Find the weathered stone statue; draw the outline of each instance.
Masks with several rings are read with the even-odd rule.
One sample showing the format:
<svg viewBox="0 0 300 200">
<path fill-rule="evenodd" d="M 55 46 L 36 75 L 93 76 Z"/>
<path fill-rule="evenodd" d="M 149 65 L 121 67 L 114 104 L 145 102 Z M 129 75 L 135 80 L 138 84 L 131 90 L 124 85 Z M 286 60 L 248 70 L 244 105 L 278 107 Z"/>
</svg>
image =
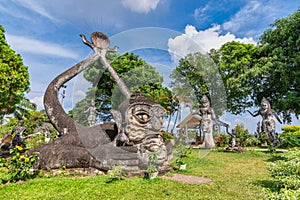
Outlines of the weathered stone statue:
<svg viewBox="0 0 300 200">
<path fill-rule="evenodd" d="M 64 166 L 68 168 L 81 167 L 91 167 L 103 170 L 109 170 L 114 166 L 121 165 L 125 166 L 126 171 L 134 173 L 141 173 L 146 170 L 148 163 L 148 154 L 151 152 L 157 152 L 159 161 L 157 166 L 162 169 L 168 166 L 167 161 L 171 158 L 172 145 L 163 140 L 161 130 L 163 123 L 163 119 L 164 111 L 162 107 L 139 93 L 131 94 L 122 80 L 107 61 L 105 56 L 107 51 L 114 51 L 118 48 L 109 49 L 110 42 L 107 36 L 100 32 L 94 32 L 91 36 L 91 42 L 87 41 L 84 35 L 81 35 L 83 42 L 92 48 L 94 52 L 91 56 L 61 74 L 50 83 L 46 91 L 44 98 L 45 109 L 54 127 L 60 132 L 61 136 L 45 145 L 33 150 L 40 152 L 39 160 L 36 164 L 36 168 L 44 168 L 49 169 Z M 59 102 L 58 97 L 58 92 L 61 86 L 83 70 L 92 65 L 98 59 L 112 76 L 126 100 L 121 104 L 117 110 L 110 110 L 116 122 L 106 123 L 89 127 L 84 126 L 78 123 L 66 114 Z"/>
<path fill-rule="evenodd" d="M 236 147 L 236 130 L 234 129 L 232 129 L 232 133 L 227 132 L 230 136 L 229 147 Z"/>
<path fill-rule="evenodd" d="M 210 103 L 209 100 L 206 95 L 203 95 L 202 100 L 201 106 L 199 110 L 199 115 L 202 117 L 200 126 L 201 128 L 202 133 L 204 134 L 204 138 L 205 148 L 210 149 L 214 149 L 215 147 L 215 145 L 213 135 L 213 120 L 216 118 L 215 115 L 213 108 L 210 107 Z"/>
<path fill-rule="evenodd" d="M 98 114 L 97 108 L 95 106 L 95 101 L 93 100 L 91 100 L 91 104 L 88 108 L 88 109 L 84 111 L 85 113 L 88 112 L 89 114 L 88 113 L 88 118 L 87 118 L 89 126 L 91 127 L 95 125 L 96 121 L 96 114 Z"/>
<path fill-rule="evenodd" d="M 261 108 L 254 114 L 248 110 L 249 113 L 254 117 L 261 115 L 262 119 L 261 125 L 260 128 L 260 136 L 262 132 L 263 133 L 266 133 L 268 138 L 268 140 L 272 142 L 274 147 L 276 144 L 276 139 L 275 130 L 276 132 L 275 125 L 275 121 L 273 118 L 273 116 L 277 119 L 279 123 L 282 123 L 281 119 L 279 117 L 276 112 L 272 109 L 271 110 L 271 106 L 269 102 L 266 98 L 263 98 L 261 102 Z"/>
<path fill-rule="evenodd" d="M 18 126 L 13 129 L 11 134 L 14 136 L 12 140 L 12 143 L 11 148 L 16 148 L 14 147 L 19 146 L 23 144 L 23 138 L 22 140 L 23 132 L 27 129 L 23 126 L 24 124 L 24 120 L 20 120 L 18 124 Z"/>
</svg>

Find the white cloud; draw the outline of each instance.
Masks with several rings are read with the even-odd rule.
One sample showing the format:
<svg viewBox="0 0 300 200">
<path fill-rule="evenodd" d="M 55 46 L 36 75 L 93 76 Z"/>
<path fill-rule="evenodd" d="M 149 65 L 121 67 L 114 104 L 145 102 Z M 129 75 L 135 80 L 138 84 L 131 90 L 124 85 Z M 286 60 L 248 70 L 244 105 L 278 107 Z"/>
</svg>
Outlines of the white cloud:
<svg viewBox="0 0 300 200">
<path fill-rule="evenodd" d="M 234 32 L 238 31 L 241 27 L 245 25 L 245 23 L 249 25 L 254 19 L 255 18 L 260 17 L 256 15 L 260 12 L 261 12 L 261 3 L 257 1 L 250 1 L 247 5 L 234 15 L 234 16 L 230 21 L 226 22 L 222 25 L 225 30 L 229 30 Z"/>
<path fill-rule="evenodd" d="M 201 7 L 194 10 L 194 14 L 193 15 L 196 21 L 201 22 L 199 21 L 204 21 L 208 19 L 208 15 L 206 15 L 206 11 L 210 9 L 210 7 L 207 3 L 204 7 Z"/>
<path fill-rule="evenodd" d="M 135 12 L 142 13 L 147 13 L 151 11 L 151 10 L 155 10 L 160 0 L 122 0 L 122 3 L 124 7 L 128 8 L 133 11 Z"/>
<path fill-rule="evenodd" d="M 228 32 L 224 35 L 221 35 L 221 25 L 215 25 L 207 30 L 201 31 L 197 31 L 195 27 L 191 25 L 187 25 L 185 28 L 185 33 L 172 39 L 173 38 L 169 39 L 168 43 L 169 51 L 172 54 L 174 62 L 178 61 L 178 58 L 183 57 L 189 53 L 202 52 L 208 52 L 211 48 L 218 49 L 224 44 L 230 41 L 238 41 L 244 43 L 248 43 L 257 44 L 252 38 L 236 38 L 235 35 Z"/>
<path fill-rule="evenodd" d="M 56 21 L 56 20 L 50 13 L 49 14 L 47 10 L 40 5 L 39 5 L 37 1 L 33 0 L 25 0 L 27 1 L 21 0 L 17 0 L 18 3 L 27 8 L 34 11 L 35 12 L 51 20 L 52 21 Z"/>
<path fill-rule="evenodd" d="M 41 41 L 24 37 L 7 34 L 6 33 L 6 37 L 8 42 L 12 48 L 13 49 L 18 52 L 24 52 L 36 54 L 48 55 L 67 58 L 78 59 L 79 55 L 72 51 L 65 48 L 61 45 Z"/>
<path fill-rule="evenodd" d="M 222 24 L 222 29 L 232 32 L 247 36 L 251 36 L 257 38 L 262 34 L 262 32 L 266 30 L 266 26 L 272 23 L 277 19 L 282 17 L 286 17 L 287 10 L 295 10 L 294 3 L 290 2 L 285 4 L 285 1 L 275 0 L 268 0 L 267 2 L 263 2 L 258 0 L 249 0 L 247 4 L 234 15 L 230 20 Z"/>
<path fill-rule="evenodd" d="M 37 96 L 32 99 L 29 100 L 37 105 L 37 110 L 41 110 L 44 109 L 43 100 L 44 97 L 42 96 Z"/>
</svg>

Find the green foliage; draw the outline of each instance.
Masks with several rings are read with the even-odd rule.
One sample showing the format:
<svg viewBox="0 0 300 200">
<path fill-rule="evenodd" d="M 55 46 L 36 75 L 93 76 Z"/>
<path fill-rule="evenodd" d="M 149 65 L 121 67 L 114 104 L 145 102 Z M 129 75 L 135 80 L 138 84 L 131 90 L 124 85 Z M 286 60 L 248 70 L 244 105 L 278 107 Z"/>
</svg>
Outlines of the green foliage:
<svg viewBox="0 0 300 200">
<path fill-rule="evenodd" d="M 219 136 L 215 137 L 215 143 L 217 147 L 224 147 L 228 146 L 230 138 L 231 137 L 226 134 L 220 134 Z"/>
<path fill-rule="evenodd" d="M 139 91 L 144 93 L 145 95 L 164 107 L 168 114 L 172 113 L 174 108 L 172 105 L 172 98 L 171 91 L 166 87 L 162 87 L 163 78 L 156 70 L 156 69 L 134 54 L 132 53 L 126 53 L 122 55 L 118 55 L 114 53 L 109 53 L 107 57 L 111 65 L 118 74 L 123 80 L 128 88 L 132 92 Z M 85 125 L 87 124 L 87 114 L 83 112 L 89 107 L 88 103 L 91 99 L 95 99 L 95 105 L 98 109 L 99 113 L 97 117 L 102 121 L 106 122 L 112 119 L 110 112 L 110 108 L 117 108 L 124 98 L 108 71 L 99 63 L 95 63 L 93 66 L 84 71 L 84 76 L 94 87 L 89 89 L 85 99 L 77 103 L 75 107 L 70 114 L 79 122 Z"/>
<path fill-rule="evenodd" d="M 24 122 L 24 125 L 23 125 L 26 129 L 24 133 L 23 134 L 24 137 L 28 137 L 27 136 L 37 132 L 41 132 L 43 134 L 36 135 L 32 135 L 28 140 L 27 142 L 30 147 L 36 147 L 41 145 L 45 143 L 44 132 L 45 134 L 46 129 L 50 132 L 52 140 L 57 134 L 57 132 L 55 129 L 49 122 L 49 120 L 45 113 L 41 111 L 33 110 L 28 110 L 28 116 L 25 118 L 23 118 Z M 18 126 L 18 119 L 14 118 L 10 118 L 8 122 L 5 124 L 0 126 L 0 137 L 2 137 L 7 133 L 11 132 L 12 131 L 14 127 Z"/>
<path fill-rule="evenodd" d="M 175 151 L 175 155 L 176 157 L 175 161 L 178 166 L 186 164 L 186 158 L 190 155 L 192 151 L 191 152 L 191 147 L 186 147 L 185 145 L 181 144 L 179 145 L 178 146 Z"/>
<path fill-rule="evenodd" d="M 214 62 L 210 55 L 198 52 L 193 54 L 189 54 L 184 58 L 179 61 L 179 65 L 175 68 L 170 76 L 173 79 L 171 83 L 172 90 L 177 96 L 181 101 L 185 99 L 192 99 L 195 97 L 198 103 L 198 106 L 201 105 L 201 99 L 204 94 L 210 97 L 212 104 L 217 115 L 221 115 L 225 108 L 226 103 L 225 102 L 225 89 L 218 71 L 218 68 Z"/>
<path fill-rule="evenodd" d="M 126 178 L 126 173 L 124 172 L 125 166 L 114 166 L 113 169 L 109 170 L 107 174 L 109 178 L 109 181 L 107 182 L 113 182 L 118 180 L 122 180 Z"/>
<path fill-rule="evenodd" d="M 170 140 L 175 139 L 173 138 L 175 137 L 168 132 L 164 131 L 163 130 L 162 135 L 165 141 L 166 140 Z"/>
<path fill-rule="evenodd" d="M 4 167 L 8 167 L 8 162 L 6 158 L 4 158 L 0 157 L 0 168 Z"/>
<path fill-rule="evenodd" d="M 143 85 L 137 88 L 137 90 L 146 95 L 146 96 L 162 106 L 165 110 L 168 116 L 175 112 L 175 107 L 178 106 L 178 102 L 174 101 L 172 94 L 172 93 L 167 87 L 163 87 L 162 85 L 163 84 L 159 82 L 157 83 L 146 83 Z"/>
<path fill-rule="evenodd" d="M 148 159 L 148 166 L 147 168 L 148 178 L 150 178 L 150 174 L 158 171 L 157 168 L 158 156 L 157 152 L 151 152 L 150 154 L 149 152 Z"/>
<path fill-rule="evenodd" d="M 274 179 L 272 186 L 272 188 L 268 190 L 266 190 L 266 192 L 268 199 L 299 199 L 300 195 L 299 190 L 300 192 L 300 150 L 296 150 L 294 151 L 290 151 L 282 155 L 283 159 L 284 160 L 279 160 L 269 164 L 269 170 L 271 174 Z"/>
<path fill-rule="evenodd" d="M 261 57 L 265 59 L 267 64 L 269 65 L 269 69 L 264 78 L 261 85 L 261 90 L 257 92 L 258 99 L 264 96 L 269 98 L 274 108 L 282 113 L 285 121 L 291 122 L 291 112 L 298 116 L 300 113 L 300 92 L 298 89 L 300 82 L 300 57 L 299 53 L 300 39 L 299 33 L 300 31 L 300 7 L 298 10 L 286 18 L 278 19 L 271 25 L 270 29 L 266 30 L 261 37 L 261 51 L 262 49 Z"/>
<path fill-rule="evenodd" d="M 227 110 L 235 114 L 240 114 L 254 105 L 259 106 L 262 98 L 267 97 L 272 104 L 272 107 L 282 115 L 284 121 L 291 122 L 291 114 L 300 115 L 300 91 L 297 89 L 300 83 L 300 57 L 299 53 L 300 39 L 298 32 L 300 32 L 300 9 L 299 9 L 286 18 L 278 19 L 271 25 L 270 29 L 266 30 L 260 38 L 260 45 L 246 44 L 234 41 L 226 43 L 218 50 L 211 50 L 210 54 L 213 59 L 219 68 L 226 91 L 227 103 Z"/>
<path fill-rule="evenodd" d="M 20 180 L 24 181 L 28 179 L 34 178 L 37 175 L 38 171 L 34 171 L 33 168 L 34 163 L 35 163 L 38 158 L 38 153 L 34 153 L 30 155 L 23 151 L 27 150 L 22 148 L 24 147 L 18 146 L 17 147 L 11 150 L 11 157 L 6 159 L 2 159 L 1 162 L 3 166 L 3 167 L 7 167 L 8 171 L 8 176 L 6 176 L 3 180 L 1 177 L 3 183 L 8 182 L 6 181 L 12 182 L 16 182 Z"/>
<path fill-rule="evenodd" d="M 278 136 L 278 140 L 280 147 L 287 148 L 300 147 L 300 126 L 283 126 L 282 128 L 283 132 Z"/>
<path fill-rule="evenodd" d="M 245 127 L 244 124 L 237 124 L 234 129 L 236 136 L 236 142 L 238 146 L 244 147 L 246 144 L 248 139 L 252 137 L 251 134 L 250 135 L 248 131 Z"/>
<path fill-rule="evenodd" d="M 16 109 L 16 105 L 20 103 L 23 98 L 24 100 L 24 93 L 29 90 L 29 78 L 28 67 L 23 65 L 23 62 L 21 56 L 13 51 L 7 43 L 5 37 L 4 32 L 5 32 L 4 28 L 0 24 L 0 84 L 0 119 L 6 114 L 13 113 Z"/>
<path fill-rule="evenodd" d="M 215 54 L 215 59 L 218 64 L 220 73 L 226 90 L 227 104 L 227 109 L 231 112 L 235 114 L 239 114 L 245 111 L 245 108 L 251 107 L 253 104 L 253 102 L 249 101 L 249 96 L 254 99 L 253 93 L 257 88 L 258 84 L 261 80 L 261 78 L 266 70 L 265 67 L 255 65 L 259 57 L 259 47 L 252 44 L 246 44 L 234 41 L 224 44 Z"/>
</svg>

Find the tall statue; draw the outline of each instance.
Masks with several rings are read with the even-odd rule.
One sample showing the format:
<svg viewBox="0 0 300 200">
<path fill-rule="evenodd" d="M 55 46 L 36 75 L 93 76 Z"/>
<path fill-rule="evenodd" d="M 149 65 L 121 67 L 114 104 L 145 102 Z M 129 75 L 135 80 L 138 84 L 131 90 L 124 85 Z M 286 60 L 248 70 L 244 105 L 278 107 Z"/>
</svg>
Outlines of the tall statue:
<svg viewBox="0 0 300 200">
<path fill-rule="evenodd" d="M 271 106 L 269 102 L 266 98 L 263 98 L 261 102 L 261 108 L 254 114 L 252 113 L 248 110 L 249 113 L 254 117 L 261 115 L 262 118 L 261 127 L 260 129 L 261 133 L 266 133 L 268 138 L 268 140 L 272 142 L 274 147 L 276 144 L 276 139 L 275 130 L 276 132 L 275 125 L 275 121 L 273 118 L 273 116 L 277 119 L 280 124 L 282 124 L 282 122 L 278 115 L 277 114 L 272 108 L 271 110 Z"/>
<path fill-rule="evenodd" d="M 209 100 L 206 95 L 204 95 L 201 100 L 201 106 L 199 110 L 199 114 L 202 118 L 201 122 L 200 123 L 201 131 L 204 135 L 204 138 L 205 148 L 210 149 L 216 148 L 215 147 L 215 145 L 213 135 L 213 120 L 216 119 L 215 114 L 213 108 L 210 107 L 210 103 Z"/>
</svg>

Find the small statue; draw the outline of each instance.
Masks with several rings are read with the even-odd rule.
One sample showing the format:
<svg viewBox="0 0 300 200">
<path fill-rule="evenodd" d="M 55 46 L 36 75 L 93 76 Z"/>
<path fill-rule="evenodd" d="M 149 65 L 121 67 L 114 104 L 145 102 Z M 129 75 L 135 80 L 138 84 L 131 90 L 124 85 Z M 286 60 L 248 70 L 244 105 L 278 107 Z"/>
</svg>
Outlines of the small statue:
<svg viewBox="0 0 300 200">
<path fill-rule="evenodd" d="M 96 114 L 100 113 L 98 112 L 96 106 L 95 108 L 95 104 L 94 100 L 91 100 L 91 104 L 88 108 L 88 109 L 83 112 L 86 112 L 84 113 L 89 112 L 88 118 L 87 118 L 89 126 L 90 127 L 94 126 L 96 123 Z"/>
<path fill-rule="evenodd" d="M 27 129 L 22 125 L 24 124 L 24 120 L 20 120 L 17 127 L 15 127 L 12 131 L 11 135 L 15 135 L 14 136 L 12 140 L 11 148 L 16 148 L 14 147 L 19 146 L 23 145 L 23 138 L 22 140 L 23 132 Z"/>
<path fill-rule="evenodd" d="M 261 108 L 254 114 L 247 110 L 253 117 L 255 117 L 259 115 L 261 115 L 262 119 L 262 122 L 260 128 L 261 133 L 266 133 L 268 137 L 268 140 L 272 142 L 274 147 L 275 145 L 276 147 L 276 141 L 275 126 L 275 122 L 273 118 L 273 116 L 277 119 L 280 124 L 282 124 L 282 122 L 278 115 L 277 114 L 272 108 L 271 110 L 271 106 L 269 102 L 266 98 L 263 98 L 261 102 Z"/>
<path fill-rule="evenodd" d="M 232 129 L 232 133 L 230 133 L 228 132 L 229 136 L 230 135 L 229 147 L 233 147 L 232 148 L 237 146 L 236 143 L 236 130 L 234 129 Z"/>
<path fill-rule="evenodd" d="M 204 135 L 205 148 L 210 149 L 214 149 L 215 147 L 215 145 L 213 137 L 213 120 L 216 118 L 215 115 L 213 108 L 210 107 L 210 103 L 208 98 L 204 95 L 201 100 L 202 102 L 202 104 L 199 110 L 199 115 L 202 116 L 202 119 L 200 123 L 201 131 Z"/>
</svg>

